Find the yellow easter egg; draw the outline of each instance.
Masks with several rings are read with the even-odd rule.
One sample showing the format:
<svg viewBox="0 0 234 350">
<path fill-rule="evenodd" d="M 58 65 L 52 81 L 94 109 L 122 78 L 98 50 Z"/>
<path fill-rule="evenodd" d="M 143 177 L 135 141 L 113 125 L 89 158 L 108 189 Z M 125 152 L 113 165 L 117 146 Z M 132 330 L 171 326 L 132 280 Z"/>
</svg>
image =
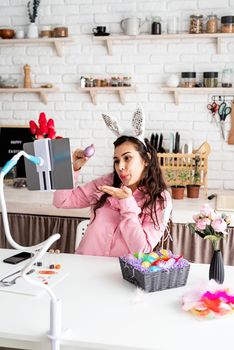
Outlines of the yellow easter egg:
<svg viewBox="0 0 234 350">
<path fill-rule="evenodd" d="M 141 264 L 141 266 L 145 268 L 149 268 L 151 265 L 151 263 L 147 261 L 143 261 Z"/>
<path fill-rule="evenodd" d="M 153 252 L 152 252 L 148 255 L 150 256 L 154 258 L 155 258 L 155 260 L 159 258 L 157 257 L 159 257 L 157 253 Z"/>
<path fill-rule="evenodd" d="M 161 249 L 160 252 L 164 257 L 167 257 L 168 255 L 168 250 L 164 249 Z"/>
</svg>

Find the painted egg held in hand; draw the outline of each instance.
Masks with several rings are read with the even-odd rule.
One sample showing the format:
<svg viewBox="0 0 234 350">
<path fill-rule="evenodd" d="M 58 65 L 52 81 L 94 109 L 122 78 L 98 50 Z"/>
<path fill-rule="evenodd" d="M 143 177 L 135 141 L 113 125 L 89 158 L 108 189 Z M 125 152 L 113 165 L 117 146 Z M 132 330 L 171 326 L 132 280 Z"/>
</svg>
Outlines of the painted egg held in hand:
<svg viewBox="0 0 234 350">
<path fill-rule="evenodd" d="M 88 157 L 89 158 L 93 156 L 95 152 L 95 148 L 93 144 L 92 144 L 84 149 L 84 153 L 85 157 Z"/>
</svg>

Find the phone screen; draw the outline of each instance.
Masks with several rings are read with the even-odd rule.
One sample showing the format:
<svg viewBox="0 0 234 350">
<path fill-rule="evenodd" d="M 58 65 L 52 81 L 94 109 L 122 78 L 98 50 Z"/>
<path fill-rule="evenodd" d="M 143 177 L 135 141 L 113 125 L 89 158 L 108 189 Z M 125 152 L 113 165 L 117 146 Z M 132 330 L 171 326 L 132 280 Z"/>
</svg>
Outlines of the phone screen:
<svg viewBox="0 0 234 350">
<path fill-rule="evenodd" d="M 27 252 L 22 252 L 7 258 L 3 260 L 3 262 L 11 264 L 16 264 L 29 258 L 32 256 L 31 253 Z"/>
</svg>

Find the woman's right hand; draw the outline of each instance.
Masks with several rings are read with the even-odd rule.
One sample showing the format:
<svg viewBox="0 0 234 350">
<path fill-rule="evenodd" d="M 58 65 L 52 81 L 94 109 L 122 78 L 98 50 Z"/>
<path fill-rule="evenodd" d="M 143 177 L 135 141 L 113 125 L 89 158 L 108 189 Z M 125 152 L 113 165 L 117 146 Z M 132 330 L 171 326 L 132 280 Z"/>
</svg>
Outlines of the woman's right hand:
<svg viewBox="0 0 234 350">
<path fill-rule="evenodd" d="M 73 170 L 76 171 L 80 170 L 88 160 L 89 158 L 84 155 L 84 151 L 81 149 L 77 149 L 73 152 L 72 156 L 73 162 Z"/>
</svg>

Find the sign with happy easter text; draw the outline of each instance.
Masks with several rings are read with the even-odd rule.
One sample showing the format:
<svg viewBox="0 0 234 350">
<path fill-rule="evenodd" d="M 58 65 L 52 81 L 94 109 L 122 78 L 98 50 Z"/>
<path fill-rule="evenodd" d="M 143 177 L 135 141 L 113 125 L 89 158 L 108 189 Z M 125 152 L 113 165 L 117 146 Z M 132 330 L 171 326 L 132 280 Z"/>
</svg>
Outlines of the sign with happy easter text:
<svg viewBox="0 0 234 350">
<path fill-rule="evenodd" d="M 24 143 L 32 141 L 32 136 L 29 127 L 11 126 L 1 126 L 0 129 L 0 167 L 3 167 L 8 160 L 9 160 L 16 154 L 23 149 L 23 145 Z M 24 161 L 21 157 L 16 166 L 16 177 L 25 177 L 25 170 Z"/>
</svg>

